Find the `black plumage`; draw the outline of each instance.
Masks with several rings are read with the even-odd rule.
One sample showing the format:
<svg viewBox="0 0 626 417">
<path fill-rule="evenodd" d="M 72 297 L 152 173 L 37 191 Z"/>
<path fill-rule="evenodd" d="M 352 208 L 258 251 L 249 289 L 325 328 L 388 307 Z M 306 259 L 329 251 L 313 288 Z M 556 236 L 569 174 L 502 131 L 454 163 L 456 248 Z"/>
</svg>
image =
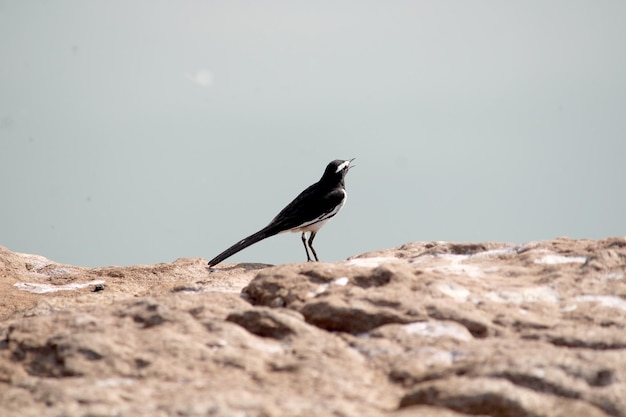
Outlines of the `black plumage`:
<svg viewBox="0 0 626 417">
<path fill-rule="evenodd" d="M 302 232 L 302 238 L 308 261 L 312 260 L 308 252 L 309 247 L 316 261 L 319 260 L 312 244 L 317 231 L 331 218 L 337 214 L 345 202 L 347 195 L 345 189 L 345 176 L 351 167 L 352 160 L 336 160 L 329 163 L 319 181 L 308 187 L 274 217 L 269 224 L 257 232 L 241 240 L 218 255 L 209 262 L 209 266 L 213 266 L 251 245 L 259 241 L 277 234 L 289 231 L 294 232 Z M 304 234 L 310 232 L 308 240 Z"/>
</svg>

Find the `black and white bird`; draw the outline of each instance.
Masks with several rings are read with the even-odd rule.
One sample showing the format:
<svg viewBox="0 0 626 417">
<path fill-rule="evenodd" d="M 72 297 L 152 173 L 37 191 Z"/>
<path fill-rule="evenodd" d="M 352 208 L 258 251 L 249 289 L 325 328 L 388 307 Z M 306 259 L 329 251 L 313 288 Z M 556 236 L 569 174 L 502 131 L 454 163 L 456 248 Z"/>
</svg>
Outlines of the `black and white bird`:
<svg viewBox="0 0 626 417">
<path fill-rule="evenodd" d="M 264 239 L 285 232 L 302 232 L 301 238 L 307 255 L 307 261 L 312 261 L 309 251 L 309 247 L 316 261 L 320 261 L 313 246 L 313 241 L 320 228 L 339 212 L 345 203 L 347 197 L 344 180 L 347 173 L 354 165 L 350 165 L 354 158 L 350 160 L 335 160 L 328 164 L 320 180 L 307 188 L 273 218 L 269 224 L 257 232 L 241 240 L 218 255 L 208 262 L 208 266 L 213 266 L 251 245 Z M 307 241 L 306 232 L 310 233 Z"/>
</svg>

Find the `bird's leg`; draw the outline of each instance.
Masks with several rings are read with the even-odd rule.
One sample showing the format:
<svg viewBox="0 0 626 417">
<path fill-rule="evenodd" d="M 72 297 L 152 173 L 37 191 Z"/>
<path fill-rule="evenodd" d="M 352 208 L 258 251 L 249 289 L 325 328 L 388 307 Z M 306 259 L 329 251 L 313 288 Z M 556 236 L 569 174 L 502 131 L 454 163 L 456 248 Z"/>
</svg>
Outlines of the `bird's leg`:
<svg viewBox="0 0 626 417">
<path fill-rule="evenodd" d="M 301 239 L 305 248 L 305 249 L 307 256 L 307 262 L 311 262 L 312 261 L 310 257 L 306 242 L 306 239 L 305 232 L 302 232 Z"/>
<path fill-rule="evenodd" d="M 315 261 L 319 262 L 319 260 L 315 250 L 313 247 L 313 242 L 315 235 L 316 237 L 316 232 L 312 231 L 308 240 L 308 244 L 315 258 Z"/>
</svg>

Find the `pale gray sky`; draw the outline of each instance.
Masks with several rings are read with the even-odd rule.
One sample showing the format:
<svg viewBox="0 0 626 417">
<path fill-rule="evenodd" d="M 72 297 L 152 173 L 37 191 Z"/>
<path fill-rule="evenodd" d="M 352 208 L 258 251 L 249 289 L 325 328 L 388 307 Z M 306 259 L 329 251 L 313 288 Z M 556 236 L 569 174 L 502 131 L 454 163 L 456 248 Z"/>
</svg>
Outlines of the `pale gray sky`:
<svg viewBox="0 0 626 417">
<path fill-rule="evenodd" d="M 35 253 L 63 262 L 89 266 L 165 262 L 180 257 L 211 257 L 264 225 L 292 198 L 320 177 L 326 164 L 333 159 L 358 158 L 347 179 L 349 199 L 343 211 L 318 234 L 315 247 L 322 260 L 333 261 L 362 252 L 422 240 L 521 242 L 562 236 L 594 238 L 626 235 L 626 1 L 320 1 L 146 1 L 0 1 L 0 244 L 16 251 Z M 299 235 L 280 235 L 255 245 L 229 260 L 280 263 L 306 260 Z"/>
</svg>

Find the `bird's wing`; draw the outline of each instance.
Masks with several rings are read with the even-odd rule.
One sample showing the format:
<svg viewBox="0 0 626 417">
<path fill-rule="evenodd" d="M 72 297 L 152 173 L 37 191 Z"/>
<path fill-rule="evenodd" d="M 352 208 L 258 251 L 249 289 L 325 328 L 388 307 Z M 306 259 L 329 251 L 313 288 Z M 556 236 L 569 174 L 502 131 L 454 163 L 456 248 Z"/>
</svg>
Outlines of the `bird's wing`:
<svg viewBox="0 0 626 417">
<path fill-rule="evenodd" d="M 327 215 L 333 212 L 342 202 L 346 195 L 342 189 L 337 189 L 330 192 L 320 193 L 314 185 L 305 190 L 283 209 L 270 223 L 268 227 L 275 227 L 281 231 L 284 231 L 300 227 L 317 219 L 323 219 Z"/>
</svg>

